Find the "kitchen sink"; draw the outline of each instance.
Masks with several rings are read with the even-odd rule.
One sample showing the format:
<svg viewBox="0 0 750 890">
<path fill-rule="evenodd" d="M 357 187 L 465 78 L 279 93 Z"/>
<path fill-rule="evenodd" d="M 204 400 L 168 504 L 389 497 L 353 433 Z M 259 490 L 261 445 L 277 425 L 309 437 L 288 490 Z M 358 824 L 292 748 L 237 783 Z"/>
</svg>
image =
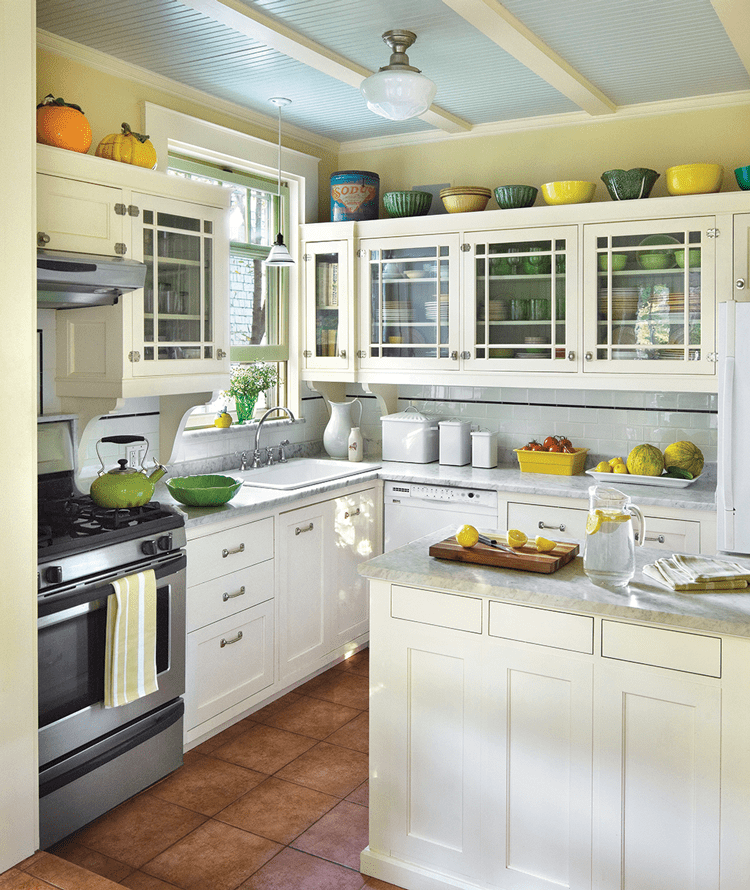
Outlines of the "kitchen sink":
<svg viewBox="0 0 750 890">
<path fill-rule="evenodd" d="M 363 462 L 357 463 L 316 458 L 297 458 L 286 462 L 244 471 L 233 471 L 232 475 L 237 478 L 241 478 L 246 486 L 284 490 L 291 490 L 379 469 L 380 464 Z"/>
</svg>

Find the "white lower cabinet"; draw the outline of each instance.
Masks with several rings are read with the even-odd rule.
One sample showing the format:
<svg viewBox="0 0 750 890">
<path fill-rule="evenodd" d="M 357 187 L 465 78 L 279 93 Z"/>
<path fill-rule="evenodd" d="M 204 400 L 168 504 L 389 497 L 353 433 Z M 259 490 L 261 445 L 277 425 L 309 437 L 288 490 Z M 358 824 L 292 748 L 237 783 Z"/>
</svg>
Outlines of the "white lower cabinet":
<svg viewBox="0 0 750 890">
<path fill-rule="evenodd" d="M 410 890 L 484 887 L 505 890 L 646 890 L 736 890 L 746 878 L 750 855 L 736 840 L 750 831 L 750 770 L 747 766 L 748 693 L 744 679 L 750 666 L 750 640 L 658 627 L 371 580 L 370 838 L 362 857 L 362 872 Z M 723 663 L 723 650 L 730 645 L 733 658 Z M 733 707 L 722 712 L 723 694 Z"/>
</svg>

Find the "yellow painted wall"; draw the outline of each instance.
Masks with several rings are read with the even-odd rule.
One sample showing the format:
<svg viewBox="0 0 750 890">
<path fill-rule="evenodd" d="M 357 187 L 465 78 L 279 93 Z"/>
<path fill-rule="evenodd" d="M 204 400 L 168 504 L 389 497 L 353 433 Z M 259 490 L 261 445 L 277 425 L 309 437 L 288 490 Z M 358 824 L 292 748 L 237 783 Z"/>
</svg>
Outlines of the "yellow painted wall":
<svg viewBox="0 0 750 890">
<path fill-rule="evenodd" d="M 339 169 L 363 169 L 377 172 L 381 179 L 381 193 L 427 184 L 478 185 L 492 189 L 503 184 L 528 184 L 538 186 L 543 182 L 572 179 L 598 182 L 594 200 L 611 200 L 600 178 L 603 171 L 615 168 L 647 167 L 663 173 L 668 166 L 696 162 L 722 163 L 725 167 L 723 190 L 738 190 L 733 171 L 735 167 L 750 163 L 750 105 L 630 119 L 615 120 L 481 137 L 454 137 L 441 142 L 363 152 L 340 151 Z M 654 197 L 668 195 L 663 174 L 652 191 Z M 493 198 L 487 209 L 498 209 Z"/>
</svg>

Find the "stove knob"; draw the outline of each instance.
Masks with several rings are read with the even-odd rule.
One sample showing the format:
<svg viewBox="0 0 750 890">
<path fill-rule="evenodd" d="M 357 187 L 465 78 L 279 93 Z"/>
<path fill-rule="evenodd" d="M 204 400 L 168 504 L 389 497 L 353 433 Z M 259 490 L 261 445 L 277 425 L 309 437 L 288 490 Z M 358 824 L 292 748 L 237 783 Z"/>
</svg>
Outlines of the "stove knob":
<svg viewBox="0 0 750 890">
<path fill-rule="evenodd" d="M 44 571 L 44 578 L 47 583 L 52 584 L 58 584 L 62 582 L 63 578 L 62 566 L 56 565 L 47 567 Z"/>
<path fill-rule="evenodd" d="M 148 556 L 152 556 L 156 555 L 157 551 L 157 544 L 155 540 L 151 539 L 146 539 L 141 544 L 141 550 L 143 554 Z"/>
<path fill-rule="evenodd" d="M 161 536 L 157 539 L 157 545 L 159 550 L 164 551 L 169 551 L 173 549 L 172 535 L 170 533 L 165 535 Z"/>
</svg>

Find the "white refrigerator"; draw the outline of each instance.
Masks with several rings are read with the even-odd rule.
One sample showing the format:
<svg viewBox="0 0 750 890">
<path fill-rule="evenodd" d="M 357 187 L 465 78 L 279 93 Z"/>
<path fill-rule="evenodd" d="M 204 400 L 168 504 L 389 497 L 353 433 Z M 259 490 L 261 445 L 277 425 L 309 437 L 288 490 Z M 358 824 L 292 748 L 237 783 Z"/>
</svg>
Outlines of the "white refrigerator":
<svg viewBox="0 0 750 890">
<path fill-rule="evenodd" d="M 750 555 L 750 302 L 731 302 L 719 303 L 719 379 L 717 485 L 717 550 Z"/>
</svg>

